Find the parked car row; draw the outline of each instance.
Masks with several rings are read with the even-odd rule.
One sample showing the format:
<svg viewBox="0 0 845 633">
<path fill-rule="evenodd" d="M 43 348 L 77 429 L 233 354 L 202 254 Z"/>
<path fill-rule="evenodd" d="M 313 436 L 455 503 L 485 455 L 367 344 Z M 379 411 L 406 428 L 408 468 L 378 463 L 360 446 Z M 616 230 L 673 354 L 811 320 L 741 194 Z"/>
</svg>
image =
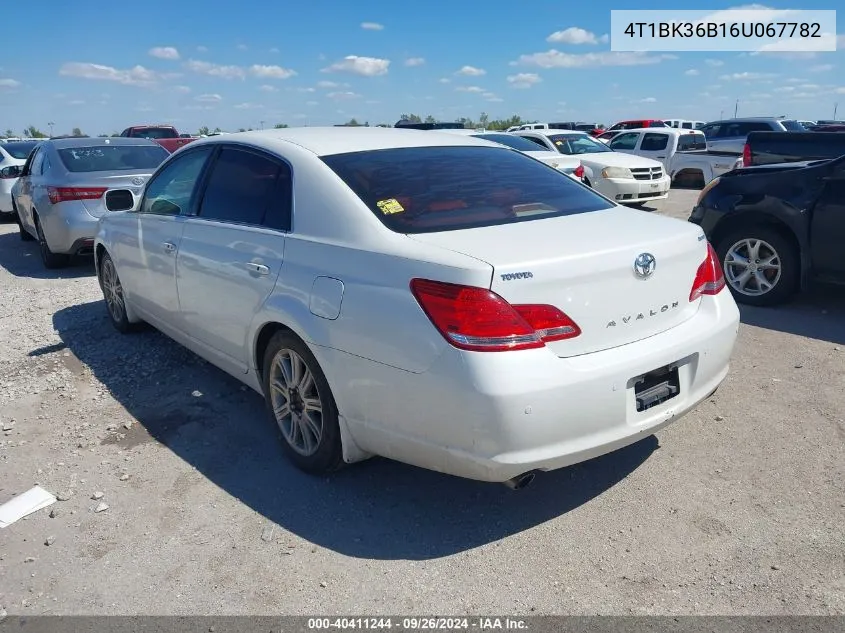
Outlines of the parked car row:
<svg viewBox="0 0 845 633">
<path fill-rule="evenodd" d="M 122 333 L 147 322 L 264 396 L 269 418 L 279 427 L 284 451 L 299 468 L 317 474 L 376 455 L 463 477 L 524 487 L 536 472 L 564 467 L 623 447 L 674 422 L 714 392 L 726 376 L 740 318 L 714 250 L 695 224 L 625 208 L 545 161 L 474 134 L 375 128 L 288 128 L 201 138 L 171 154 L 150 140 L 129 138 L 46 141 L 27 159 L 15 192 L 22 237 L 33 236 L 52 248 L 50 215 L 97 222 L 91 250 L 110 321 Z M 582 133 L 564 130 L 555 161 L 589 144 L 601 160 L 650 160 L 615 152 Z M 583 168 L 616 179 L 623 167 L 586 160 Z M 531 131 L 513 137 L 550 139 L 557 131 Z M 663 185 L 666 175 L 662 175 L 635 183 Z M 63 235 L 62 243 L 77 243 L 76 235 Z"/>
</svg>

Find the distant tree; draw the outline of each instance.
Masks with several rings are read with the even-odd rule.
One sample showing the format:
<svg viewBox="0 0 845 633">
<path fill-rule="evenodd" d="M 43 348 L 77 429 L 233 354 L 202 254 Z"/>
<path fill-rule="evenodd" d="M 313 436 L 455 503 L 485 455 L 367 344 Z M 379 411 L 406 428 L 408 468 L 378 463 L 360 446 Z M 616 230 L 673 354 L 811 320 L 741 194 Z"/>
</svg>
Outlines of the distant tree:
<svg viewBox="0 0 845 633">
<path fill-rule="evenodd" d="M 436 120 L 431 114 L 427 115 L 424 121 L 426 123 L 436 123 Z"/>
<path fill-rule="evenodd" d="M 32 138 L 47 138 L 48 135 L 42 132 L 32 125 L 31 125 L 25 129 L 25 136 Z"/>
<path fill-rule="evenodd" d="M 207 126 L 203 126 L 199 128 L 197 132 L 198 136 L 207 136 L 209 133 L 209 129 Z"/>
<path fill-rule="evenodd" d="M 239 127 L 238 132 L 245 132 L 248 131 L 244 128 L 240 128 Z"/>
<path fill-rule="evenodd" d="M 480 127 L 482 127 L 486 128 L 489 122 L 489 117 L 487 113 L 483 112 L 482 112 L 479 118 L 479 119 L 478 123 Z"/>
<path fill-rule="evenodd" d="M 107 138 L 110 136 L 107 134 L 100 134 L 99 133 L 98 138 Z"/>
<path fill-rule="evenodd" d="M 7 129 L 4 134 L 5 137 L 13 137 L 14 135 L 14 131 L 10 129 Z"/>
<path fill-rule="evenodd" d="M 74 127 L 72 131 L 72 136 L 76 137 L 80 137 L 85 136 L 79 127 Z"/>
<path fill-rule="evenodd" d="M 354 118 L 353 118 L 343 125 L 353 127 L 361 126 L 361 124 Z"/>
<path fill-rule="evenodd" d="M 274 129 L 282 129 L 290 127 L 287 125 L 289 124 L 280 123 L 278 123 L 274 125 Z"/>
<path fill-rule="evenodd" d="M 422 119 L 418 115 L 414 114 L 403 114 L 400 116 L 400 120 L 406 120 L 415 123 L 421 123 Z"/>
<path fill-rule="evenodd" d="M 215 133 L 221 133 L 222 131 L 220 127 L 216 127 L 214 130 Z"/>
</svg>

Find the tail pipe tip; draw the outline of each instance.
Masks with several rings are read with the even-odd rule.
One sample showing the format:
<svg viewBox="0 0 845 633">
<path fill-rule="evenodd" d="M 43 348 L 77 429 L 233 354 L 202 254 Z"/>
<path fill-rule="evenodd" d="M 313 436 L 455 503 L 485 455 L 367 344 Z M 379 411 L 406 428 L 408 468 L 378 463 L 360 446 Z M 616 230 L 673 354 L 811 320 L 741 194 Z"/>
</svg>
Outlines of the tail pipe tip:
<svg viewBox="0 0 845 633">
<path fill-rule="evenodd" d="M 524 489 L 532 483 L 535 477 L 535 473 L 529 472 L 517 476 L 504 482 L 507 487 L 513 490 L 517 490 Z"/>
</svg>

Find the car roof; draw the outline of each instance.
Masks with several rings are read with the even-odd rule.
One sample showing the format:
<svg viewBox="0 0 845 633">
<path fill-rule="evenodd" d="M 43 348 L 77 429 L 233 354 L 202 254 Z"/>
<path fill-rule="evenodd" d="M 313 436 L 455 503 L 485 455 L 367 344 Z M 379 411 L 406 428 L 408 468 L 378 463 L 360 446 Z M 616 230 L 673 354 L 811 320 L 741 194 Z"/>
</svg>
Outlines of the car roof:
<svg viewBox="0 0 845 633">
<path fill-rule="evenodd" d="M 703 132 L 700 130 L 688 128 L 658 127 L 651 127 L 647 128 L 635 128 L 613 132 L 629 133 L 634 132 L 639 132 L 660 133 L 674 135 L 678 136 L 686 134 L 701 134 L 703 137 Z"/>
<path fill-rule="evenodd" d="M 201 139 L 193 142 L 191 146 L 209 143 L 233 143 L 241 140 L 259 147 L 284 152 L 286 145 L 294 144 L 319 156 L 377 150 L 422 147 L 455 146 L 479 146 L 500 148 L 499 144 L 461 134 L 450 133 L 445 130 L 423 130 L 392 128 L 362 127 L 300 127 L 233 133 L 222 138 L 218 137 Z"/>
<path fill-rule="evenodd" d="M 546 136 L 566 134 L 567 135 L 580 135 L 586 137 L 592 138 L 587 132 L 576 130 L 550 128 L 548 129 L 516 130 L 521 134 L 524 133 L 532 133 Z"/>
<path fill-rule="evenodd" d="M 45 143 L 48 143 L 57 149 L 62 149 L 78 147 L 117 146 L 131 146 L 152 144 L 157 145 L 155 142 L 148 139 L 139 138 L 117 137 L 75 137 L 77 138 L 45 139 Z"/>
</svg>

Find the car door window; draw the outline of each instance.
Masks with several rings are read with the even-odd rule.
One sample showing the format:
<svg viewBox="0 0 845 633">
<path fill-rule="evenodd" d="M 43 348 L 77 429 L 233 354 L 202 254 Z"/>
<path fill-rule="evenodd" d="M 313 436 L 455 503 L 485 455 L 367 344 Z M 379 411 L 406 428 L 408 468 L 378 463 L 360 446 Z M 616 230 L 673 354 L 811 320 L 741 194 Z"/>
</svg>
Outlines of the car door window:
<svg viewBox="0 0 845 633">
<path fill-rule="evenodd" d="M 639 133 L 624 133 L 617 136 L 610 142 L 609 147 L 614 150 L 631 150 L 635 149 L 639 137 Z"/>
<path fill-rule="evenodd" d="M 668 147 L 669 136 L 666 134 L 650 133 L 646 133 L 643 138 L 640 149 L 644 151 L 657 151 L 664 150 Z"/>
<path fill-rule="evenodd" d="M 709 139 L 717 137 L 719 132 L 720 126 L 713 124 L 705 125 L 700 128 L 705 137 Z"/>
<path fill-rule="evenodd" d="M 141 213 L 160 215 L 177 215 L 188 212 L 203 168 L 213 149 L 213 146 L 205 146 L 190 151 L 179 156 L 169 163 L 157 174 L 153 178 L 146 189 L 145 196 L 140 208 Z"/>
<path fill-rule="evenodd" d="M 279 161 L 252 151 L 226 147 L 221 151 L 212 168 L 198 213 L 199 218 L 252 225 L 262 225 L 266 218 L 269 225 L 279 229 L 284 223 L 284 210 L 279 208 L 285 203 L 277 199 L 277 185 L 283 169 L 289 173 L 289 169 Z M 289 204 L 287 215 L 289 219 Z"/>
<path fill-rule="evenodd" d="M 547 150 L 549 149 L 545 142 L 537 137 L 529 136 L 521 136 L 524 138 L 535 143 L 542 149 Z"/>
<path fill-rule="evenodd" d="M 42 171 L 42 167 L 44 158 L 44 150 L 39 149 L 33 157 L 32 162 L 30 166 L 30 175 L 37 176 L 41 175 Z"/>
<path fill-rule="evenodd" d="M 764 122 L 748 122 L 740 125 L 740 135 L 745 136 L 753 131 L 771 131 L 774 129 L 771 125 Z"/>
</svg>

